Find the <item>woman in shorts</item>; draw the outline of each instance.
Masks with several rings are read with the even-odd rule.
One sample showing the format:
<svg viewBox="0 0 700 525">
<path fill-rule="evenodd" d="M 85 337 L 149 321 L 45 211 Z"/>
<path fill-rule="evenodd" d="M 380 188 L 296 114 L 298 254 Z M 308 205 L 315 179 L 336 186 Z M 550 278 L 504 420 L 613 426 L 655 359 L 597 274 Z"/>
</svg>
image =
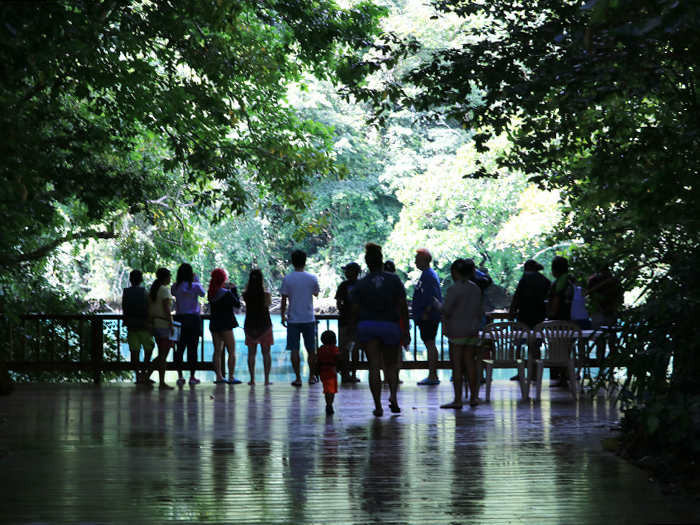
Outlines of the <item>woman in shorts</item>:
<svg viewBox="0 0 700 525">
<path fill-rule="evenodd" d="M 172 277 L 170 271 L 165 268 L 159 268 L 156 273 L 156 278 L 149 291 L 150 310 L 153 320 L 153 333 L 158 350 L 158 356 L 153 362 L 153 368 L 158 370 L 159 376 L 159 388 L 163 390 L 170 390 L 175 388 L 165 383 L 166 361 L 173 342 L 169 337 L 174 333 L 173 320 L 171 314 L 171 306 L 172 296 L 169 285 Z M 150 384 L 150 378 L 145 376 L 145 382 Z"/>
<path fill-rule="evenodd" d="M 436 301 L 436 307 L 443 313 L 443 333 L 449 340 L 450 357 L 453 369 L 453 383 L 455 395 L 453 402 L 441 406 L 441 408 L 461 409 L 463 405 L 462 400 L 462 386 L 463 374 L 465 370 L 470 393 L 470 406 L 478 406 L 478 393 L 479 383 L 477 377 L 477 348 L 479 344 L 479 330 L 483 316 L 482 295 L 480 288 L 469 279 L 475 274 L 475 265 L 472 259 L 458 259 L 451 265 L 451 273 L 454 284 L 448 289 L 442 306 Z"/>
<path fill-rule="evenodd" d="M 356 326 L 358 340 L 362 343 L 369 362 L 369 380 L 370 388 L 375 404 L 374 415 L 378 417 L 384 415 L 380 400 L 381 388 L 380 371 L 384 362 L 387 382 L 390 390 L 389 407 L 392 413 L 400 413 L 396 395 L 398 384 L 398 355 L 402 342 L 407 345 L 410 340 L 407 302 L 404 285 L 395 274 L 384 271 L 382 247 L 370 242 L 366 247 L 365 261 L 369 271 L 367 275 L 358 281 L 351 299 L 353 305 L 351 326 Z"/>
<path fill-rule="evenodd" d="M 235 284 L 228 282 L 226 272 L 220 268 L 216 268 L 211 273 L 211 279 L 209 284 L 208 295 L 210 307 L 210 330 L 214 347 L 213 366 L 216 377 L 215 384 L 238 384 L 242 382 L 234 377 L 235 364 L 236 360 L 235 353 L 235 341 L 233 329 L 239 326 L 235 316 L 234 309 L 241 306 Z M 223 371 L 223 354 L 224 346 L 228 353 L 228 369 L 229 377 L 227 380 Z"/>
<path fill-rule="evenodd" d="M 243 295 L 246 308 L 246 315 L 244 323 L 245 343 L 248 348 L 248 365 L 250 376 L 249 386 L 255 384 L 256 345 L 260 345 L 263 358 L 264 376 L 265 385 L 272 385 L 269 378 L 271 366 L 271 357 L 270 353 L 271 347 L 274 343 L 273 332 L 273 327 L 268 308 L 271 304 L 271 294 L 264 289 L 262 272 L 258 269 L 253 269 L 249 275 L 249 280 Z"/>
</svg>

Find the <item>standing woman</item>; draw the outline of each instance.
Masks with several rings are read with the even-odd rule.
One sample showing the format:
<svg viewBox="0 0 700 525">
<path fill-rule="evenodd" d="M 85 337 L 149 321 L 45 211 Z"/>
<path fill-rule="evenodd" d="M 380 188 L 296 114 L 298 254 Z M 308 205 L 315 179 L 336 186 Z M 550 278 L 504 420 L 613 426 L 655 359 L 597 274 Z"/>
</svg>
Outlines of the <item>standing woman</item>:
<svg viewBox="0 0 700 525">
<path fill-rule="evenodd" d="M 233 329 L 239 326 L 234 314 L 234 309 L 241 306 L 235 284 L 227 282 L 226 272 L 222 268 L 217 268 L 212 271 L 208 292 L 208 297 L 210 305 L 210 329 L 214 346 L 213 365 L 216 376 L 215 384 L 238 384 L 242 382 L 234 377 L 235 363 L 235 341 L 233 333 Z M 228 352 L 228 372 L 229 378 L 228 381 L 222 373 L 222 354 L 224 346 Z"/>
<path fill-rule="evenodd" d="M 479 331 L 483 315 L 482 298 L 482 293 L 478 285 L 470 280 L 475 272 L 475 265 L 472 259 L 458 259 L 451 265 L 451 273 L 454 284 L 447 290 L 445 300 L 442 305 L 436 302 L 436 306 L 443 313 L 443 333 L 449 338 L 449 348 L 453 371 L 453 383 L 455 395 L 453 402 L 440 407 L 462 409 L 462 379 L 465 370 L 470 393 L 470 406 L 478 406 L 478 393 L 479 383 L 477 377 L 477 348 L 479 344 Z"/>
<path fill-rule="evenodd" d="M 158 349 L 158 357 L 153 361 L 154 365 L 151 371 L 157 369 L 159 373 L 159 388 L 165 390 L 171 390 L 175 388 L 165 383 L 166 360 L 172 344 L 169 336 L 174 333 L 171 312 L 171 301 L 172 297 L 169 286 L 171 279 L 171 272 L 165 268 L 159 268 L 156 272 L 156 278 L 151 287 L 149 293 L 150 309 L 153 320 L 153 333 Z M 148 383 L 148 377 L 144 379 Z"/>
<path fill-rule="evenodd" d="M 253 269 L 249 275 L 249 280 L 243 295 L 246 307 L 246 316 L 244 324 L 245 342 L 248 348 L 248 365 L 250 376 L 249 385 L 255 385 L 255 366 L 257 345 L 260 344 L 263 358 L 265 385 L 271 385 L 269 378 L 271 363 L 270 348 L 274 344 L 273 333 L 273 327 L 268 309 L 271 304 L 271 294 L 264 289 L 262 272 L 258 269 Z"/>
<path fill-rule="evenodd" d="M 201 334 L 201 323 L 199 297 L 204 297 L 205 293 L 204 289 L 190 264 L 182 263 L 177 272 L 176 283 L 172 285 L 171 292 L 175 299 L 176 321 L 181 323 L 181 333 L 180 338 L 176 345 L 174 360 L 178 369 L 177 385 L 183 385 L 185 381 L 183 374 L 183 357 L 187 348 L 187 361 L 190 372 L 189 384 L 194 385 L 201 382 L 195 376 L 195 367 L 197 360 L 197 351 Z"/>
<path fill-rule="evenodd" d="M 404 285 L 395 274 L 384 271 L 382 248 L 375 243 L 367 243 L 366 248 L 365 260 L 369 270 L 368 274 L 357 282 L 351 301 L 353 305 L 350 322 L 351 327 L 357 326 L 357 337 L 362 343 L 369 362 L 369 380 L 370 388 L 375 404 L 374 415 L 378 417 L 384 415 L 380 400 L 381 388 L 380 371 L 384 362 L 386 379 L 390 389 L 389 406 L 392 413 L 401 412 L 396 396 L 398 384 L 398 354 L 402 341 L 407 345 L 410 341 L 408 311 Z"/>
</svg>

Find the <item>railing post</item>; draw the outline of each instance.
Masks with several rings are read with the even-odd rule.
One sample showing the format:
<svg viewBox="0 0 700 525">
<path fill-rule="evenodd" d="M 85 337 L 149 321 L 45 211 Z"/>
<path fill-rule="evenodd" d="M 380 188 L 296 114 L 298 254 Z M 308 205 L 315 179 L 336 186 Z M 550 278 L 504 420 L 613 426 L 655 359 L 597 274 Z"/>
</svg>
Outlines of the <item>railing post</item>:
<svg viewBox="0 0 700 525">
<path fill-rule="evenodd" d="M 97 316 L 92 316 L 91 329 L 91 358 L 93 370 L 93 381 L 98 384 L 101 383 L 101 379 L 104 355 L 103 348 L 103 319 Z"/>
</svg>

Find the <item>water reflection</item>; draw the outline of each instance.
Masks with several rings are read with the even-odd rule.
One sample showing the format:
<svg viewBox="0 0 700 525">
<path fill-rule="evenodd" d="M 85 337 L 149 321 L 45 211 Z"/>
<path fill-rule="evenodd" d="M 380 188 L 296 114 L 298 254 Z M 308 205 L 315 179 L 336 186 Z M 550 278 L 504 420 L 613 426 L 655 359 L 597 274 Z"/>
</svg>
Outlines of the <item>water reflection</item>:
<svg viewBox="0 0 700 525">
<path fill-rule="evenodd" d="M 405 476 L 403 426 L 402 422 L 398 418 L 392 417 L 385 420 L 376 418 L 372 420 L 369 429 L 368 457 L 365 466 L 362 489 L 362 510 L 374 518 L 381 520 L 385 517 L 386 521 L 396 520 L 401 521 L 405 518 L 406 507 L 402 502 L 404 491 L 409 490 L 409 483 Z"/>
<path fill-rule="evenodd" d="M 287 434 L 282 458 L 283 466 L 284 489 L 286 500 L 287 520 L 292 523 L 301 523 L 306 521 L 307 493 L 307 479 L 313 474 L 316 454 L 316 445 L 315 436 L 305 436 L 306 427 L 301 424 L 304 419 L 302 413 L 304 409 L 302 400 L 307 397 L 302 395 L 301 389 L 296 388 L 290 393 L 291 397 L 287 414 Z"/>
</svg>

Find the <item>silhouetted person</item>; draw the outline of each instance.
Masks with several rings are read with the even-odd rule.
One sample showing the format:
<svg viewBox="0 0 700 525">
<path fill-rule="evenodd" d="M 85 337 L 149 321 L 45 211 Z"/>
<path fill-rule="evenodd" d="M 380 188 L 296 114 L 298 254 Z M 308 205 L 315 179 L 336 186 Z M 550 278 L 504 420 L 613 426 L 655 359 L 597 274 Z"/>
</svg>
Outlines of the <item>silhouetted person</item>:
<svg viewBox="0 0 700 525">
<path fill-rule="evenodd" d="M 518 284 L 511 303 L 510 310 L 510 315 L 518 321 L 527 324 L 531 329 L 538 324 L 546 319 L 547 315 L 546 304 L 551 283 L 552 282 L 539 272 L 545 267 L 539 263 L 532 259 L 526 261 L 523 268 L 524 272 Z"/>
<path fill-rule="evenodd" d="M 390 390 L 389 406 L 392 413 L 400 413 L 397 397 L 398 377 L 397 357 L 401 341 L 410 342 L 410 336 L 406 328 L 402 339 L 401 326 L 408 327 L 408 312 L 405 287 L 396 275 L 383 270 L 383 258 L 381 247 L 371 242 L 366 247 L 365 259 L 369 273 L 358 281 L 352 298 L 353 306 L 351 318 L 351 327 L 357 326 L 357 337 L 362 343 L 369 361 L 369 378 L 370 388 L 375 404 L 374 415 L 378 417 L 384 415 L 380 400 L 381 390 L 380 371 L 384 363 L 387 384 Z"/>
<path fill-rule="evenodd" d="M 607 265 L 601 265 L 596 274 L 588 278 L 588 288 L 586 294 L 590 300 L 592 315 L 591 324 L 593 329 L 598 330 L 606 328 L 613 328 L 617 325 L 618 317 L 618 310 L 623 303 L 624 292 L 620 279 L 613 275 Z M 596 357 L 601 368 L 605 353 L 606 340 L 600 336 L 596 342 Z M 616 336 L 615 330 L 611 330 L 608 336 L 608 342 L 611 346 L 615 344 Z"/>
<path fill-rule="evenodd" d="M 470 259 L 457 259 L 451 266 L 453 285 L 449 287 L 443 304 L 435 303 L 443 315 L 443 332 L 449 339 L 450 356 L 453 370 L 454 401 L 440 407 L 462 409 L 462 376 L 466 375 L 470 393 L 470 406 L 477 406 L 479 383 L 477 377 L 477 352 L 480 342 L 479 331 L 483 315 L 482 296 L 481 290 L 471 279 L 475 271 L 474 261 Z"/>
<path fill-rule="evenodd" d="M 317 363 L 319 374 L 323 387 L 323 391 L 326 402 L 326 414 L 330 415 L 334 413 L 333 404 L 335 395 L 338 391 L 337 370 L 338 359 L 340 353 L 339 349 L 336 345 L 336 337 L 334 332 L 327 330 L 322 333 L 321 338 L 322 346 L 318 349 L 317 356 Z"/>
<path fill-rule="evenodd" d="M 192 386 L 201 382 L 195 377 L 197 358 L 197 352 L 201 335 L 202 320 L 200 315 L 201 311 L 198 298 L 205 296 L 205 291 L 191 265 L 183 262 L 178 269 L 176 276 L 176 281 L 171 287 L 171 292 L 175 300 L 175 321 L 181 323 L 181 332 L 175 348 L 174 361 L 178 370 L 177 385 L 183 385 L 185 381 L 183 374 L 183 358 L 186 349 L 187 352 L 187 362 L 190 373 L 189 382 Z"/>
<path fill-rule="evenodd" d="M 246 305 L 246 315 L 244 324 L 245 342 L 248 348 L 248 365 L 250 377 L 249 385 L 255 385 L 255 372 L 256 350 L 258 344 L 260 345 L 263 359 L 265 385 L 272 385 L 269 378 L 271 366 L 271 347 L 274 343 L 273 327 L 269 312 L 269 307 L 272 301 L 270 293 L 266 291 L 263 285 L 263 274 L 258 268 L 250 271 L 248 283 L 242 295 Z"/>
<path fill-rule="evenodd" d="M 159 375 L 159 388 L 165 390 L 171 390 L 175 388 L 165 383 L 166 360 L 173 342 L 170 338 L 174 333 L 174 328 L 171 310 L 172 295 L 170 291 L 171 273 L 167 268 L 159 268 L 156 272 L 156 278 L 149 291 L 149 302 L 151 315 L 153 319 L 153 332 L 158 350 L 158 356 L 153 362 L 153 366 L 150 370 L 158 369 Z M 148 376 L 145 381 L 150 382 Z"/>
<path fill-rule="evenodd" d="M 216 376 L 215 384 L 241 384 L 240 380 L 236 379 L 234 374 L 236 361 L 235 348 L 235 338 L 232 330 L 239 326 L 235 314 L 235 309 L 240 308 L 241 304 L 237 291 L 236 285 L 227 281 L 227 274 L 223 269 L 217 268 L 212 271 L 207 295 L 209 300 L 210 308 L 210 330 L 214 347 L 213 366 Z M 224 346 L 228 353 L 228 380 L 222 369 Z"/>
<path fill-rule="evenodd" d="M 338 333 L 339 347 L 341 350 L 341 358 L 344 362 L 342 369 L 342 382 L 360 382 L 356 376 L 357 364 L 359 360 L 359 342 L 352 339 L 353 332 L 349 328 L 349 320 L 351 309 L 350 297 L 354 289 L 361 271 L 360 265 L 354 262 L 352 262 L 340 268 L 344 271 L 346 279 L 339 285 L 335 296 L 337 308 L 339 313 L 338 324 Z"/>
<path fill-rule="evenodd" d="M 134 367 L 137 385 L 150 381 L 148 377 L 152 353 L 155 346 L 152 330 L 152 322 L 150 310 L 150 304 L 147 291 L 143 286 L 143 273 L 139 270 L 131 270 L 129 277 L 131 287 L 123 289 L 122 305 L 124 324 L 127 329 L 127 340 L 130 350 L 132 363 Z M 140 354 L 142 346 L 144 351 L 144 361 L 140 362 Z"/>
<path fill-rule="evenodd" d="M 555 256 L 551 265 L 551 269 L 554 280 L 551 284 L 548 299 L 548 319 L 570 321 L 571 319 L 571 307 L 575 291 L 568 275 L 569 268 L 567 258 L 560 256 Z M 566 367 L 554 367 L 550 369 L 550 379 L 557 382 L 549 386 L 555 387 L 568 388 L 567 373 Z"/>
<path fill-rule="evenodd" d="M 316 346 L 315 337 L 316 324 L 313 303 L 313 297 L 317 297 L 320 292 L 317 276 L 305 271 L 306 259 L 306 253 L 301 250 L 295 250 L 291 255 L 291 261 L 295 271 L 284 277 L 280 290 L 281 296 L 281 321 L 283 326 L 287 327 L 287 350 L 291 351 L 291 360 L 295 378 L 291 385 L 299 388 L 302 384 L 300 362 L 300 339 L 303 335 L 304 344 L 308 354 L 309 378 L 309 383 L 317 382 L 315 375 Z"/>
<path fill-rule="evenodd" d="M 422 273 L 415 287 L 412 303 L 412 311 L 413 319 L 419 330 L 421 339 L 426 347 L 428 362 L 428 376 L 417 383 L 421 385 L 436 385 L 440 383 L 437 374 L 438 351 L 436 345 L 437 332 L 441 317 L 440 313 L 435 306 L 434 300 L 442 301 L 440 283 L 437 274 L 430 266 L 432 259 L 431 253 L 425 247 L 417 250 L 415 260 L 415 265 Z"/>
<path fill-rule="evenodd" d="M 543 270 L 544 266 L 531 258 L 524 263 L 524 272 L 518 284 L 512 300 L 509 312 L 510 316 L 518 321 L 526 324 L 532 329 L 547 318 L 546 302 L 549 292 L 551 281 L 539 272 Z M 534 344 L 531 350 L 533 354 L 530 358 L 535 359 L 539 358 L 539 346 Z M 518 381 L 520 375 L 516 374 L 511 380 Z M 517 358 L 521 357 L 519 348 Z"/>
</svg>

